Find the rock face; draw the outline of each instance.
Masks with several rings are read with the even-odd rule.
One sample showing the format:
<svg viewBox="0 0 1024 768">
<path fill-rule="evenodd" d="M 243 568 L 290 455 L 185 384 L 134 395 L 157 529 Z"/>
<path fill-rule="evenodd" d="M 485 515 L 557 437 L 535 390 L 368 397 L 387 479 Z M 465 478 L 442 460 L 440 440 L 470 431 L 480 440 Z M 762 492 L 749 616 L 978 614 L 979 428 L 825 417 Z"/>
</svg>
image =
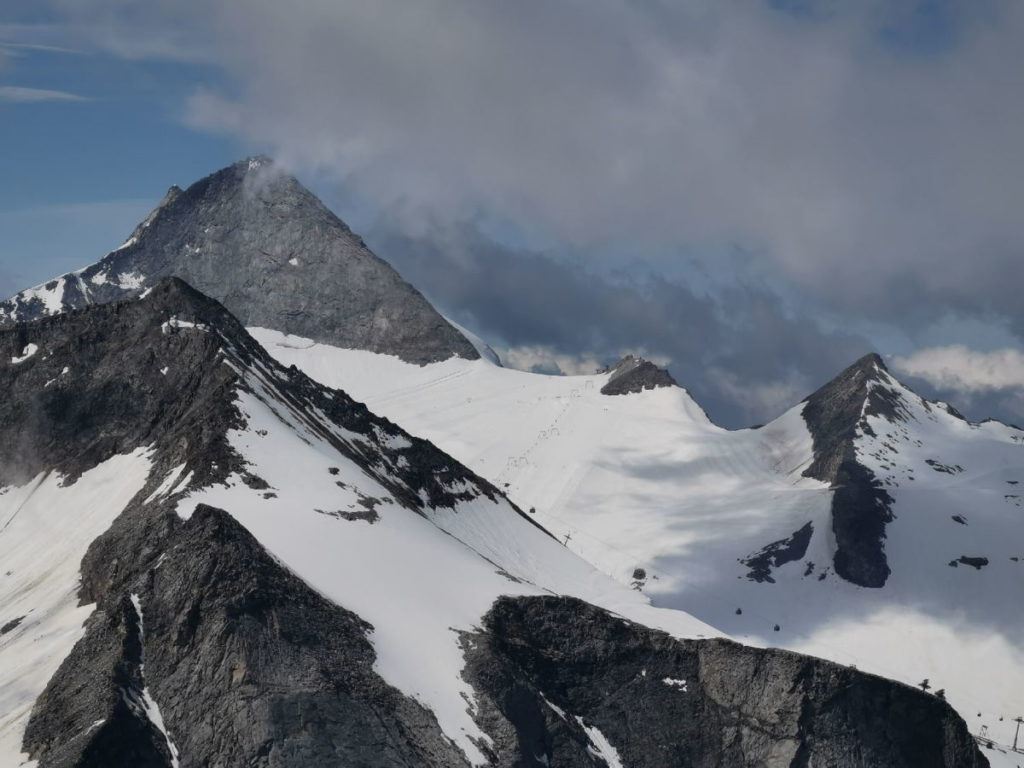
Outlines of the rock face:
<svg viewBox="0 0 1024 768">
<path fill-rule="evenodd" d="M 0 485 L 20 483 L 46 472 L 60 472 L 68 482 L 113 455 L 147 446 L 154 468 L 149 480 L 106 532 L 92 543 L 81 565 L 80 600 L 96 606 L 80 639 L 35 703 L 22 746 L 41 768 L 256 766 L 264 768 L 433 766 L 455 768 L 470 764 L 429 709 L 382 678 L 368 621 L 321 595 L 271 554 L 229 511 L 201 503 L 187 520 L 175 513 L 179 491 L 160 490 L 179 466 L 183 487 L 229 486 L 240 477 L 247 494 L 268 489 L 228 438 L 249 417 L 238 403 L 239 390 L 260 398 L 303 440 L 323 440 L 414 514 L 473 498 L 487 506 L 500 492 L 430 444 L 409 435 L 346 396 L 274 362 L 221 305 L 171 277 L 142 299 L 94 306 L 0 331 Z M 972 768 L 985 765 L 962 722 L 943 701 L 891 682 L 811 658 L 717 641 L 680 641 L 569 597 L 499 598 L 476 631 L 462 635 L 466 667 L 449 671 L 472 686 L 474 717 L 490 740 L 479 744 L 491 766 L 583 766 L 788 766 Z M 378 526 L 362 516 L 340 525 Z"/>
<path fill-rule="evenodd" d="M 640 392 L 646 390 L 664 387 L 679 386 L 669 372 L 644 359 L 628 355 L 607 371 L 611 374 L 608 381 L 600 390 L 603 395 L 621 395 Z"/>
<path fill-rule="evenodd" d="M 729 641 L 679 641 L 571 599 L 554 597 L 501 598 L 487 616 L 485 631 L 467 639 L 468 676 L 482 696 L 481 710 L 495 739 L 494 765 L 513 766 L 521 756 L 532 756 L 535 763 L 563 766 L 594 766 L 596 757 L 607 765 L 717 768 L 752 766 L 787 768 L 822 765 L 833 768 L 987 766 L 959 717 L 944 701 L 923 692 L 828 662 L 778 650 L 745 648 Z"/>
<path fill-rule="evenodd" d="M 858 429 L 864 429 L 866 415 L 880 415 L 891 421 L 901 419 L 899 397 L 889 386 L 887 370 L 878 354 L 870 354 L 860 359 L 807 399 L 802 413 L 813 438 L 814 460 L 803 474 L 830 484 L 834 489 L 832 504 L 832 521 L 837 547 L 834 561 L 836 573 L 859 586 L 876 588 L 884 585 L 890 573 L 884 546 L 886 524 L 892 520 L 892 497 L 868 468 L 858 462 L 854 443 Z"/>
<path fill-rule="evenodd" d="M 754 581 L 774 583 L 775 579 L 771 576 L 772 570 L 790 562 L 801 560 L 805 555 L 813 533 L 813 523 L 809 522 L 789 537 L 770 543 L 757 552 L 739 561 L 751 569 L 746 577 Z"/>
<path fill-rule="evenodd" d="M 458 356 L 474 360 L 478 355 L 472 344 L 440 315 L 420 293 L 366 247 L 365 243 L 304 187 L 265 158 L 252 158 L 214 173 L 183 191 L 174 186 L 150 216 L 136 229 L 126 243 L 95 264 L 19 294 L 0 305 L 0 327 L 95 303 L 107 303 L 135 296 L 169 276 L 175 276 L 222 302 L 244 325 L 265 327 L 345 348 L 363 349 L 396 356 L 419 365 Z"/>
<path fill-rule="evenodd" d="M 370 627 L 349 611 L 331 604 L 282 567 L 227 512 L 203 506 L 185 523 L 172 516 L 145 519 L 140 508 L 125 514 L 113 530 L 94 545 L 84 563 L 85 600 L 98 602 L 84 638 L 65 661 L 37 703 L 25 737 L 25 750 L 41 757 L 40 766 L 113 768 L 117 766 L 172 766 L 181 755 L 181 765 L 266 766 L 463 766 L 466 761 L 442 734 L 432 714 L 385 683 L 372 669 L 375 655 L 366 635 Z"/>
</svg>

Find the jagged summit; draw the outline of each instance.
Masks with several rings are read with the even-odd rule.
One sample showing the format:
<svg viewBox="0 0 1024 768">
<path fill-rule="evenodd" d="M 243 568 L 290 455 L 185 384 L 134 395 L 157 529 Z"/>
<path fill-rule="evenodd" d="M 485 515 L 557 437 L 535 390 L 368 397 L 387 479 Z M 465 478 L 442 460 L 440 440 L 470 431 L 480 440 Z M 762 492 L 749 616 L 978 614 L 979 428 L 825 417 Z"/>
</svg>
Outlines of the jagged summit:
<svg viewBox="0 0 1024 768">
<path fill-rule="evenodd" d="M 898 417 L 902 386 L 889 373 L 881 357 L 874 352 L 860 358 L 807 398 L 802 412 L 814 439 L 815 460 L 803 474 L 827 482 L 835 482 L 839 466 L 852 449 L 851 441 L 865 416 L 882 415 L 891 420 Z"/>
<path fill-rule="evenodd" d="M 137 295 L 166 276 L 177 276 L 221 302 L 248 327 L 264 327 L 342 347 L 394 355 L 408 362 L 424 364 L 457 356 L 476 360 L 478 351 L 414 289 L 296 179 L 268 158 L 261 156 L 249 158 L 215 172 L 183 190 L 173 186 L 150 215 L 135 230 L 126 242 L 95 264 L 23 292 L 0 305 L 0 327 L 98 303 L 106 303 Z"/>
<path fill-rule="evenodd" d="M 640 392 L 646 390 L 665 387 L 679 386 L 667 370 L 659 368 L 653 363 L 642 358 L 631 355 L 626 355 L 617 363 L 604 371 L 610 374 L 609 380 L 601 389 L 601 393 L 607 395 L 622 395 Z"/>
<path fill-rule="evenodd" d="M 898 420 L 906 410 L 902 403 L 905 390 L 889 373 L 881 357 L 874 352 L 860 358 L 805 400 L 802 413 L 813 441 L 813 459 L 802 474 L 830 484 L 835 489 L 832 501 L 832 527 L 836 542 L 835 567 L 837 574 L 858 585 L 877 588 L 884 585 L 891 571 L 885 552 L 885 527 L 892 519 L 892 497 L 880 484 L 872 471 L 857 460 L 856 438 L 865 430 L 868 416 L 881 416 L 890 421 Z"/>
</svg>

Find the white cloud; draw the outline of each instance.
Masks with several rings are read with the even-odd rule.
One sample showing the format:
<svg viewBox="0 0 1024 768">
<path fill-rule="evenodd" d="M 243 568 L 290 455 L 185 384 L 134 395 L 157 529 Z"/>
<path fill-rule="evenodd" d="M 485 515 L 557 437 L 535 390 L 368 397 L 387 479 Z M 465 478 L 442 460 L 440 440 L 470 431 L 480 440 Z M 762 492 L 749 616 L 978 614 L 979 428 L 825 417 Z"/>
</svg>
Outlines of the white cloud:
<svg viewBox="0 0 1024 768">
<path fill-rule="evenodd" d="M 972 350 L 961 344 L 920 350 L 906 357 L 897 357 L 892 360 L 892 366 L 897 372 L 923 379 L 939 389 L 952 390 L 970 394 L 1024 387 L 1024 352 L 1018 349 L 1010 348 L 984 352 Z"/>
<path fill-rule="evenodd" d="M 570 375 L 579 375 L 592 374 L 605 366 L 593 354 L 571 354 L 561 353 L 548 346 L 533 345 L 498 349 L 498 354 L 504 366 L 518 370 L 537 371 Z"/>
<path fill-rule="evenodd" d="M 969 305 L 982 291 L 1001 310 L 1015 312 L 1017 299 L 1005 286 L 1024 281 L 1024 222 L 1015 203 L 1024 198 L 1024 156 L 1019 151 L 1024 105 L 1018 98 L 1024 6 L 1011 0 L 942 4 L 955 26 L 951 44 L 925 53 L 887 47 L 879 33 L 908 16 L 908 3 L 822 3 L 816 16 L 782 12 L 765 2 L 632 3 L 625 0 L 526 0 L 512 4 L 457 0 L 308 0 L 293 4 L 238 0 L 163 0 L 146 5 L 155 14 L 148 34 L 126 35 L 115 8 L 101 17 L 119 40 L 165 38 L 210 40 L 204 55 L 221 65 L 232 85 L 196 91 L 187 109 L 190 124 L 268 145 L 296 166 L 332 170 L 382 206 L 421 207 L 448 220 L 483 208 L 584 247 L 616 240 L 646 245 L 669 242 L 738 244 L 763 256 L 761 264 L 835 304 L 889 314 L 906 312 L 898 297 L 912 278 L 922 293 Z"/>
<path fill-rule="evenodd" d="M 62 91 L 12 86 L 0 86 L 0 101 L 23 103 L 48 102 L 58 101 L 69 102 L 76 102 L 89 101 L 86 97 Z"/>
</svg>

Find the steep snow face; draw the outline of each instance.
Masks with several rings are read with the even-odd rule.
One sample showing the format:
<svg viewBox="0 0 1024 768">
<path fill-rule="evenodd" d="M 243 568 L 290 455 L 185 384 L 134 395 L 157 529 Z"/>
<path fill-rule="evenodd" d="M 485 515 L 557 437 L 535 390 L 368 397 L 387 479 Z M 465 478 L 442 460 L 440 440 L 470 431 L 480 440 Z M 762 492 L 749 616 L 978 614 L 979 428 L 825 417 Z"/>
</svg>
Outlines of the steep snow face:
<svg viewBox="0 0 1024 768">
<path fill-rule="evenodd" d="M 84 633 L 83 623 L 93 610 L 93 605 L 78 605 L 79 566 L 89 544 L 106 530 L 146 481 L 151 466 L 146 450 L 138 450 L 131 454 L 116 456 L 86 472 L 72 484 L 66 486 L 61 477 L 52 473 L 41 474 L 22 487 L 0 487 L 0 768 L 34 765 L 21 751 L 22 739 L 32 706 L 61 662 Z"/>
<path fill-rule="evenodd" d="M 369 450 L 366 437 L 343 429 L 323 416 L 298 410 L 278 393 L 274 372 L 258 367 L 239 369 L 248 390 L 240 390 L 237 403 L 246 425 L 230 432 L 231 445 L 244 460 L 250 482 L 236 473 L 224 484 L 191 491 L 178 501 L 178 514 L 187 518 L 201 502 L 225 510 L 241 523 L 282 563 L 327 598 L 361 616 L 374 627 L 371 639 L 377 654 L 376 671 L 388 682 L 433 710 L 443 731 L 476 764 L 487 762 L 481 747 L 490 742 L 473 720 L 473 689 L 460 677 L 464 665 L 461 633 L 475 630 L 498 596 L 554 593 L 576 596 L 644 624 L 664 629 L 679 637 L 714 636 L 719 633 L 682 612 L 653 609 L 644 596 L 610 579 L 522 517 L 504 498 L 481 495 L 463 480 L 448 488 L 454 497 L 468 496 L 451 507 L 424 505 L 419 513 L 398 501 L 383 481 L 394 469 L 378 463 L 372 472 L 341 454 L 325 435 L 349 445 L 356 454 Z M 162 482 L 155 495 L 182 487 L 180 466 Z M 381 443 L 395 445 L 396 435 L 376 435 Z M 238 366 L 226 356 L 225 365 Z"/>
<path fill-rule="evenodd" d="M 836 576 L 833 569 L 832 492 L 825 483 L 803 475 L 814 460 L 813 442 L 799 405 L 762 429 L 731 432 L 715 427 L 682 388 L 666 388 L 614 397 L 599 394 L 608 376 L 551 377 L 500 368 L 488 362 L 452 360 L 423 367 L 407 365 L 392 357 L 338 349 L 270 331 L 250 329 L 275 357 L 354 397 L 440 447 L 497 485 L 574 551 L 622 583 L 640 590 L 658 606 L 681 609 L 746 643 L 777 645 L 829 658 L 914 685 L 928 679 L 932 690 L 942 689 L 976 734 L 984 725 L 994 740 L 1010 744 L 1024 680 L 1019 596 L 1024 585 L 1023 517 L 1024 455 L 1021 433 L 999 424 L 969 425 L 940 405 L 926 403 L 886 374 L 880 386 L 899 387 L 900 418 L 892 423 L 883 415 L 864 416 L 872 434 L 859 430 L 854 451 L 895 499 L 884 545 L 893 574 L 883 589 L 864 589 Z"/>
</svg>

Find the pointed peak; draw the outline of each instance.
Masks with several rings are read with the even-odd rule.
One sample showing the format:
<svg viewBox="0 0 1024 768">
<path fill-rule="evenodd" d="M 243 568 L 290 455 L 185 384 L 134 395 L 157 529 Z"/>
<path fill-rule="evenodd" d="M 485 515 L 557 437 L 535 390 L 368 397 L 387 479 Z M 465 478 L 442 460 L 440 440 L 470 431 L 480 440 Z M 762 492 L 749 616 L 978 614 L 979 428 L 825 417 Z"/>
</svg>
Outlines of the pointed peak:
<svg viewBox="0 0 1024 768">
<path fill-rule="evenodd" d="M 880 416 L 890 421 L 905 420 L 908 414 L 906 396 L 910 392 L 890 374 L 881 357 L 876 353 L 870 353 L 860 358 L 811 395 L 805 399 L 802 414 L 814 438 L 815 460 L 804 474 L 828 482 L 833 482 L 841 463 L 852 454 L 852 441 L 865 418 L 869 416 Z"/>
<path fill-rule="evenodd" d="M 824 386 L 828 387 L 836 383 L 853 379 L 861 379 L 865 380 L 876 379 L 880 373 L 889 374 L 888 369 L 880 355 L 874 351 L 862 356 L 834 377 L 834 379 Z"/>
<path fill-rule="evenodd" d="M 617 395 L 634 393 L 657 388 L 679 386 L 669 372 L 642 358 L 630 354 L 623 357 L 619 362 L 601 372 L 610 374 L 608 382 L 601 388 L 601 393 L 607 395 Z"/>
<path fill-rule="evenodd" d="M 894 380 L 879 353 L 872 352 L 863 356 L 847 367 L 803 401 L 805 402 L 840 399 L 846 401 L 857 401 L 858 406 L 864 402 L 870 391 L 869 382 L 890 382 Z"/>
<path fill-rule="evenodd" d="M 854 363 L 851 367 L 863 370 L 869 370 L 874 369 L 888 372 L 888 369 L 880 355 L 874 351 L 863 356 Z"/>
</svg>

